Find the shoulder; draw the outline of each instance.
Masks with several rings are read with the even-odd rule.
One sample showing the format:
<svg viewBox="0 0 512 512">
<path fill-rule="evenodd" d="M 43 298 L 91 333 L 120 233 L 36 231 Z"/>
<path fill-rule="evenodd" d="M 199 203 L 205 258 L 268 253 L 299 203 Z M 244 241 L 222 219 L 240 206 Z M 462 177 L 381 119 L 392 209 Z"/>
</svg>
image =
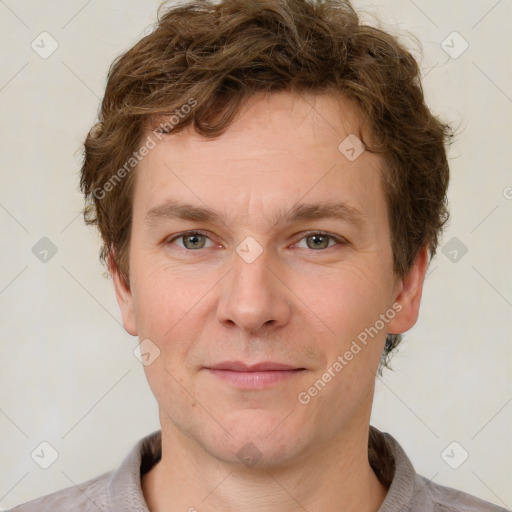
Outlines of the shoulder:
<svg viewBox="0 0 512 512">
<path fill-rule="evenodd" d="M 161 458 L 161 431 L 155 431 L 137 442 L 116 470 L 109 471 L 78 485 L 73 485 L 53 493 L 46 495 L 13 508 L 8 512 L 67 512 L 76 510 L 82 512 L 103 512 L 112 511 L 116 512 L 139 511 L 148 512 L 141 487 L 141 474 L 147 472 Z"/>
<path fill-rule="evenodd" d="M 392 435 L 380 431 L 374 427 L 370 425 L 369 448 L 369 455 L 370 463 L 380 480 L 388 486 L 389 490 L 379 512 L 508 512 L 505 508 L 495 505 L 469 494 L 456 489 L 440 485 L 418 474 L 403 449 L 398 442 Z"/>
<path fill-rule="evenodd" d="M 108 510 L 109 504 L 109 499 L 108 486 L 114 472 L 110 471 L 96 477 L 76 486 L 72 486 L 41 497 L 17 506 L 8 512 L 68 512 L 72 510 L 79 510 L 82 512 L 96 512 L 99 510 Z"/>
<path fill-rule="evenodd" d="M 424 508 L 419 508 L 416 510 L 438 512 L 508 512 L 505 508 L 495 505 L 469 494 L 456 489 L 437 484 L 420 475 L 416 475 L 417 486 L 422 490 L 417 494 L 418 504 L 424 505 Z"/>
</svg>

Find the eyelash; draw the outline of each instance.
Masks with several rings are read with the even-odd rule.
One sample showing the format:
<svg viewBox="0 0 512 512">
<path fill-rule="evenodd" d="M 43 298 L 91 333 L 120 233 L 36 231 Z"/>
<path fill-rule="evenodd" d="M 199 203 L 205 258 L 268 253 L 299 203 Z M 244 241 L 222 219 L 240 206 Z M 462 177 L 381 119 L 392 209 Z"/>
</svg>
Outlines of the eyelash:
<svg viewBox="0 0 512 512">
<path fill-rule="evenodd" d="M 317 235 L 327 237 L 335 241 L 339 245 L 346 245 L 347 241 L 341 237 L 335 236 L 331 234 L 324 231 L 310 231 L 303 234 L 303 235 L 299 240 L 299 242 L 306 238 L 310 236 Z M 205 237 L 211 240 L 206 233 L 200 231 L 196 231 L 194 230 L 181 233 L 166 241 L 164 245 L 169 245 L 176 240 L 189 236 L 200 235 Z M 309 251 L 322 252 L 335 246 L 331 246 L 324 249 L 320 249 L 316 251 L 313 248 Z M 194 252 L 194 249 L 188 249 L 184 246 L 183 249 L 189 252 Z"/>
</svg>

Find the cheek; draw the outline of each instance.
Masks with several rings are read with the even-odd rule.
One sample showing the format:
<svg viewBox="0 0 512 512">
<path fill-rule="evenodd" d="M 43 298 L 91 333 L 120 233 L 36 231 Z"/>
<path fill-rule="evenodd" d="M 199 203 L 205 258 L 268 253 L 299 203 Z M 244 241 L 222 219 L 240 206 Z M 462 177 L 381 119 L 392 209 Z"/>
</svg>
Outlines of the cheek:
<svg viewBox="0 0 512 512">
<path fill-rule="evenodd" d="M 134 266 L 134 286 L 132 290 L 134 299 L 134 306 L 140 331 L 149 332 L 160 337 L 172 331 L 181 321 L 197 304 L 205 292 L 205 280 L 186 278 L 169 265 L 155 264 L 139 262 L 142 264 Z"/>
<path fill-rule="evenodd" d="M 172 387 L 179 386 L 172 377 L 181 382 L 190 371 L 194 371 L 198 363 L 196 354 L 198 345 L 204 337 L 205 326 L 211 306 L 212 281 L 205 277 L 201 278 L 185 275 L 178 269 L 168 264 L 147 265 L 137 267 L 145 270 L 138 273 L 133 292 L 139 336 L 141 340 L 148 338 L 157 345 L 160 351 L 159 357 L 149 366 L 145 367 L 146 375 L 153 390 L 157 394 L 156 386 Z"/>
<path fill-rule="evenodd" d="M 326 358 L 325 370 L 335 374 L 330 389 L 326 394 L 342 411 L 347 406 L 342 403 L 349 396 L 370 396 L 373 388 L 374 374 L 379 364 L 386 336 L 387 326 L 383 324 L 380 315 L 385 313 L 390 306 L 387 300 L 389 292 L 376 269 L 353 267 L 347 267 L 338 272 L 327 288 L 316 285 L 308 300 L 313 304 L 318 304 L 318 315 L 326 326 L 322 328 L 323 336 L 319 340 Z"/>
<path fill-rule="evenodd" d="M 373 324 L 387 308 L 388 285 L 382 281 L 383 270 L 369 262 L 365 265 L 357 264 L 352 265 L 348 264 L 339 269 L 325 269 L 323 278 L 319 275 L 314 278 L 309 278 L 307 286 L 302 287 L 304 300 L 326 325 L 342 339 L 357 335 L 360 330 Z"/>
</svg>

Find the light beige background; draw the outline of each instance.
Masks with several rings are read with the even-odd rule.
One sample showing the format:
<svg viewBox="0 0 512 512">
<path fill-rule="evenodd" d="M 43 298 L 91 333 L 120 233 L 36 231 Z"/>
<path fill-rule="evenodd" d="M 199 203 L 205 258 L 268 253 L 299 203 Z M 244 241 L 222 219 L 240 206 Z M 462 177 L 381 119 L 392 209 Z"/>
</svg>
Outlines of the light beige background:
<svg viewBox="0 0 512 512">
<path fill-rule="evenodd" d="M 0 0 L 0 38 L 1 184 L 0 191 L 1 253 L 0 282 L 0 510 L 77 483 L 117 467 L 138 439 L 159 428 L 156 403 L 145 380 L 142 368 L 132 352 L 138 341 L 123 331 L 111 281 L 100 277 L 103 270 L 98 261 L 99 240 L 93 229 L 84 226 L 80 213 L 82 202 L 78 189 L 81 144 L 96 115 L 110 61 L 145 34 L 155 20 L 157 2 L 148 0 L 56 1 Z M 453 486 L 508 508 L 512 507 L 511 441 L 512 391 L 512 303 L 511 236 L 512 202 L 511 143 L 512 91 L 510 64 L 512 1 L 377 0 L 374 5 L 361 0 L 354 3 L 384 20 L 384 28 L 415 33 L 423 45 L 422 65 L 425 91 L 433 110 L 460 128 L 458 140 L 450 154 L 452 174 L 450 195 L 452 217 L 442 245 L 455 237 L 467 247 L 467 253 L 454 262 L 442 252 L 431 262 L 419 323 L 407 336 L 389 371 L 377 385 L 372 423 L 401 441 L 418 472 L 440 484 Z M 60 457 L 44 471 L 29 456 L 43 440 L 55 446 Z M 450 468 L 440 454 L 454 440 L 470 454 L 458 469 Z M 30 47 L 44 30 L 58 42 L 58 49 L 45 60 Z M 59 251 L 44 264 L 32 252 L 32 247 L 46 235 Z M 443 39 L 456 53 L 464 42 L 451 32 L 457 31 L 470 46 L 460 57 L 451 59 L 441 46 Z"/>
</svg>

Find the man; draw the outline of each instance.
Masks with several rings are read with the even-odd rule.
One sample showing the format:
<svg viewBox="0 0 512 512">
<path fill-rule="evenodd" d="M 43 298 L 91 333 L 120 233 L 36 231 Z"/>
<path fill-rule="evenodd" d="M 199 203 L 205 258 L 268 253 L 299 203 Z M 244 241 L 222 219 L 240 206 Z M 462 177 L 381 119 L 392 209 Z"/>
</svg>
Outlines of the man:
<svg viewBox="0 0 512 512">
<path fill-rule="evenodd" d="M 146 376 L 159 405 L 161 430 L 141 440 L 117 470 L 18 507 L 15 511 L 241 511 L 498 511 L 503 509 L 418 476 L 395 438 L 369 426 L 375 376 L 401 337 L 417 320 L 425 274 L 446 218 L 448 171 L 445 149 L 451 130 L 431 114 L 423 101 L 416 61 L 389 34 L 361 24 L 348 2 L 317 3 L 303 0 L 227 0 L 220 3 L 198 2 L 166 10 L 154 31 L 118 59 L 111 68 L 99 120 L 87 137 L 81 183 L 87 202 L 85 220 L 97 226 L 103 238 L 102 257 L 111 272 L 125 330 L 138 338 Z"/>
</svg>

